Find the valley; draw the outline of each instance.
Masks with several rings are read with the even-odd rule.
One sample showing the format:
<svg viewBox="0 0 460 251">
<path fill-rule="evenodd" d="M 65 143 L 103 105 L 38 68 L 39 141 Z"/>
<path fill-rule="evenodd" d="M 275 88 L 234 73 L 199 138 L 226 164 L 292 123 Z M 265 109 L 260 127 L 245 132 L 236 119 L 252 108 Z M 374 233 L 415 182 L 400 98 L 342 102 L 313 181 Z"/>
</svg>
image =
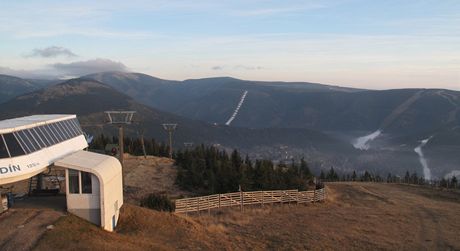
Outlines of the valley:
<svg viewBox="0 0 460 251">
<path fill-rule="evenodd" d="M 24 87 L 3 103 L 0 108 L 0 119 L 35 113 L 73 113 L 78 114 L 82 125 L 89 134 L 96 135 L 102 133 L 115 134 L 115 128 L 106 125 L 103 111 L 108 110 L 136 110 L 136 124 L 126 129 L 129 137 L 138 137 L 140 131 L 144 131 L 146 137 L 152 137 L 159 141 L 167 140 L 160 123 L 178 123 L 179 127 L 174 136 L 176 149 L 182 148 L 184 142 L 214 145 L 230 150 L 236 148 L 253 158 L 267 158 L 276 162 L 298 160 L 303 157 L 308 159 L 313 171 L 317 173 L 332 166 L 344 174 L 354 171 L 361 172 L 365 170 L 384 176 L 389 172 L 401 176 L 407 171 L 424 174 L 418 155 L 414 150 L 422 139 L 433 138 L 422 148 L 434 179 L 438 179 L 458 168 L 460 145 L 460 116 L 456 116 L 460 109 L 460 92 L 432 89 L 407 89 L 378 91 L 347 88 L 309 83 L 247 81 L 231 78 L 214 78 L 179 81 L 169 81 L 138 73 L 114 72 L 106 72 L 89 75 L 57 84 L 50 82 L 40 83 L 24 80 Z M 21 81 L 10 76 L 11 81 Z"/>
<path fill-rule="evenodd" d="M 355 0 L 223 1 L 146 0 L 123 1 L 1 0 L 0 14 L 0 251 L 99 250 L 455 250 L 460 250 L 460 88 L 460 0 L 386 1 Z"/>
</svg>

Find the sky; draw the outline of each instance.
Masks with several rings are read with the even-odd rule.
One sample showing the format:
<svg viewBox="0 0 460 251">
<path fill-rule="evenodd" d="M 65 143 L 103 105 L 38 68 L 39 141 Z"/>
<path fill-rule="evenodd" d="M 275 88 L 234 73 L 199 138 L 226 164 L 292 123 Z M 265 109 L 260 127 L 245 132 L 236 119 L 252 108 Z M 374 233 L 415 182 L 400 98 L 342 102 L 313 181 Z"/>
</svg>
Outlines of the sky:
<svg viewBox="0 0 460 251">
<path fill-rule="evenodd" d="M 279 1 L 251 0 L 213 1 L 137 0 L 124 1 L 86 0 L 75 1 L 67 0 L 0 0 L 0 73 L 30 78 L 69 78 L 96 72 L 113 70 L 145 73 L 156 77 L 173 80 L 225 76 L 251 80 L 311 82 L 372 89 L 409 88 L 443 88 L 460 90 L 460 0 L 345 0 L 303 1 L 287 0 Z"/>
</svg>

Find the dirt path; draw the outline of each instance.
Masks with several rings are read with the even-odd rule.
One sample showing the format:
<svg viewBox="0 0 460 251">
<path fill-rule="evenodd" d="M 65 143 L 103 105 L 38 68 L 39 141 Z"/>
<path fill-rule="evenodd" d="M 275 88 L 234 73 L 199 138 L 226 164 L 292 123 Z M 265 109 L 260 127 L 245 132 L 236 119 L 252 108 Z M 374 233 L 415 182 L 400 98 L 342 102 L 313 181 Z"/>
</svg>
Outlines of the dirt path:
<svg viewBox="0 0 460 251">
<path fill-rule="evenodd" d="M 34 246 L 47 230 L 47 226 L 54 224 L 63 214 L 63 213 L 57 211 L 42 209 L 38 210 L 32 209 L 11 209 L 0 216 L 0 250 L 4 251 L 11 250 L 29 250 Z"/>
</svg>

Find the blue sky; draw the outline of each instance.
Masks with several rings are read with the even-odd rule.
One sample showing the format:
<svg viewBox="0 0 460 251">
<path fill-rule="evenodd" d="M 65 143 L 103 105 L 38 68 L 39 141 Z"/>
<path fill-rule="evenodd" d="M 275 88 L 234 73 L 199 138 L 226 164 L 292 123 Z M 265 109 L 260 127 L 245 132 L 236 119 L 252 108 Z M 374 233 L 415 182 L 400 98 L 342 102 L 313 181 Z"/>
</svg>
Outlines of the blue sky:
<svg viewBox="0 0 460 251">
<path fill-rule="evenodd" d="M 10 1 L 0 0 L 0 72 L 26 77 L 71 77 L 102 70 L 120 70 L 140 72 L 167 79 L 182 79 L 218 76 L 229 76 L 252 80 L 276 80 L 316 82 L 375 89 L 411 87 L 427 87 L 460 89 L 460 0 L 423 0 L 375 1 L 371 0 L 277 1 L 248 0 L 244 1 L 137 1 Z"/>
</svg>

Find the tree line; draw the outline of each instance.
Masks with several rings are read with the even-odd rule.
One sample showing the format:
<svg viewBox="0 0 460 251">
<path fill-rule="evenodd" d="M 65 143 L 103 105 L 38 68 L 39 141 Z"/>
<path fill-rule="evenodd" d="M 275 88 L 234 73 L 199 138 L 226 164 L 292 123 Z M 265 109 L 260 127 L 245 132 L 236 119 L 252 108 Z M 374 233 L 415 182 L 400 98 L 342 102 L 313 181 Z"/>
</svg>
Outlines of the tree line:
<svg viewBox="0 0 460 251">
<path fill-rule="evenodd" d="M 236 149 L 231 154 L 211 146 L 200 145 L 194 148 L 175 151 L 173 157 L 178 167 L 178 174 L 176 183 L 184 189 L 191 191 L 199 191 L 204 194 L 235 192 L 240 187 L 245 191 L 280 189 L 293 189 L 306 190 L 312 182 L 314 176 L 305 160 L 301 158 L 300 163 L 291 162 L 275 164 L 269 160 L 258 160 L 252 161 L 248 157 L 242 158 Z M 346 181 L 399 183 L 425 185 L 449 188 L 459 188 L 458 179 L 454 176 L 449 179 L 443 178 L 439 180 L 428 181 L 414 173 L 407 171 L 403 177 L 389 173 L 384 177 L 379 174 L 375 174 L 366 170 L 359 174 L 355 171 L 339 175 L 333 167 L 326 171 L 321 170 L 318 180 L 327 182 Z M 161 157 L 169 157 L 169 146 L 152 138 L 144 141 L 146 154 Z M 126 137 L 124 141 L 124 152 L 137 156 L 143 155 L 141 139 Z M 94 138 L 89 147 L 90 149 L 104 151 L 106 144 L 118 144 L 118 137 L 111 137 L 101 134 Z"/>
<path fill-rule="evenodd" d="M 169 157 L 169 146 L 163 142 L 158 142 L 153 138 L 144 140 L 144 144 L 147 155 L 162 157 Z M 124 152 L 132 155 L 139 156 L 143 156 L 143 147 L 140 138 L 124 137 Z M 94 137 L 92 141 L 89 145 L 89 148 L 93 150 L 104 151 L 106 146 L 109 144 L 118 144 L 118 137 L 113 136 L 109 137 L 103 134 L 101 134 L 96 137 Z"/>
<path fill-rule="evenodd" d="M 321 169 L 320 177 L 319 175 L 320 180 L 328 182 L 346 181 L 367 182 L 375 182 L 398 183 L 410 184 L 425 185 L 430 185 L 439 187 L 450 188 L 460 188 L 458 182 L 457 178 L 453 176 L 449 179 L 443 178 L 439 180 L 427 180 L 420 176 L 415 172 L 411 174 L 408 170 L 403 177 L 390 173 L 385 177 L 383 177 L 378 174 L 374 174 L 366 170 L 359 175 L 354 171 L 351 173 L 339 175 L 332 166 L 327 172 Z"/>
<path fill-rule="evenodd" d="M 247 155 L 244 159 L 236 149 L 230 154 L 223 150 L 220 150 L 212 146 L 207 146 L 201 145 L 192 149 L 180 150 L 175 155 L 176 164 L 179 168 L 177 178 L 178 185 L 187 190 L 199 191 L 206 194 L 234 192 L 241 188 L 243 191 L 296 189 L 303 190 L 308 189 L 309 184 L 312 180 L 313 176 L 308 166 L 307 162 L 303 159 L 298 163 L 293 162 L 288 164 L 281 163 L 276 165 L 271 161 L 267 160 L 259 160 L 251 161 Z"/>
<path fill-rule="evenodd" d="M 307 163 L 303 158 L 299 163 L 292 162 L 288 164 L 282 163 L 275 165 L 271 160 L 250 160 L 248 156 L 242 157 L 236 149 L 230 154 L 225 151 L 212 146 L 200 145 L 194 148 L 180 149 L 173 152 L 173 158 L 178 169 L 176 183 L 183 189 L 196 192 L 203 194 L 208 194 L 234 192 L 241 188 L 243 191 L 296 189 L 303 190 L 307 190 L 310 184 L 312 185 L 313 176 Z M 146 154 L 161 157 L 168 157 L 169 147 L 162 142 L 158 142 L 153 139 L 144 140 Z M 137 156 L 143 155 L 143 152 L 141 140 L 137 138 L 124 138 L 124 152 Z M 91 149 L 100 151 L 104 150 L 107 144 L 118 144 L 118 137 L 109 137 L 102 134 L 94 138 L 89 147 Z"/>
</svg>

